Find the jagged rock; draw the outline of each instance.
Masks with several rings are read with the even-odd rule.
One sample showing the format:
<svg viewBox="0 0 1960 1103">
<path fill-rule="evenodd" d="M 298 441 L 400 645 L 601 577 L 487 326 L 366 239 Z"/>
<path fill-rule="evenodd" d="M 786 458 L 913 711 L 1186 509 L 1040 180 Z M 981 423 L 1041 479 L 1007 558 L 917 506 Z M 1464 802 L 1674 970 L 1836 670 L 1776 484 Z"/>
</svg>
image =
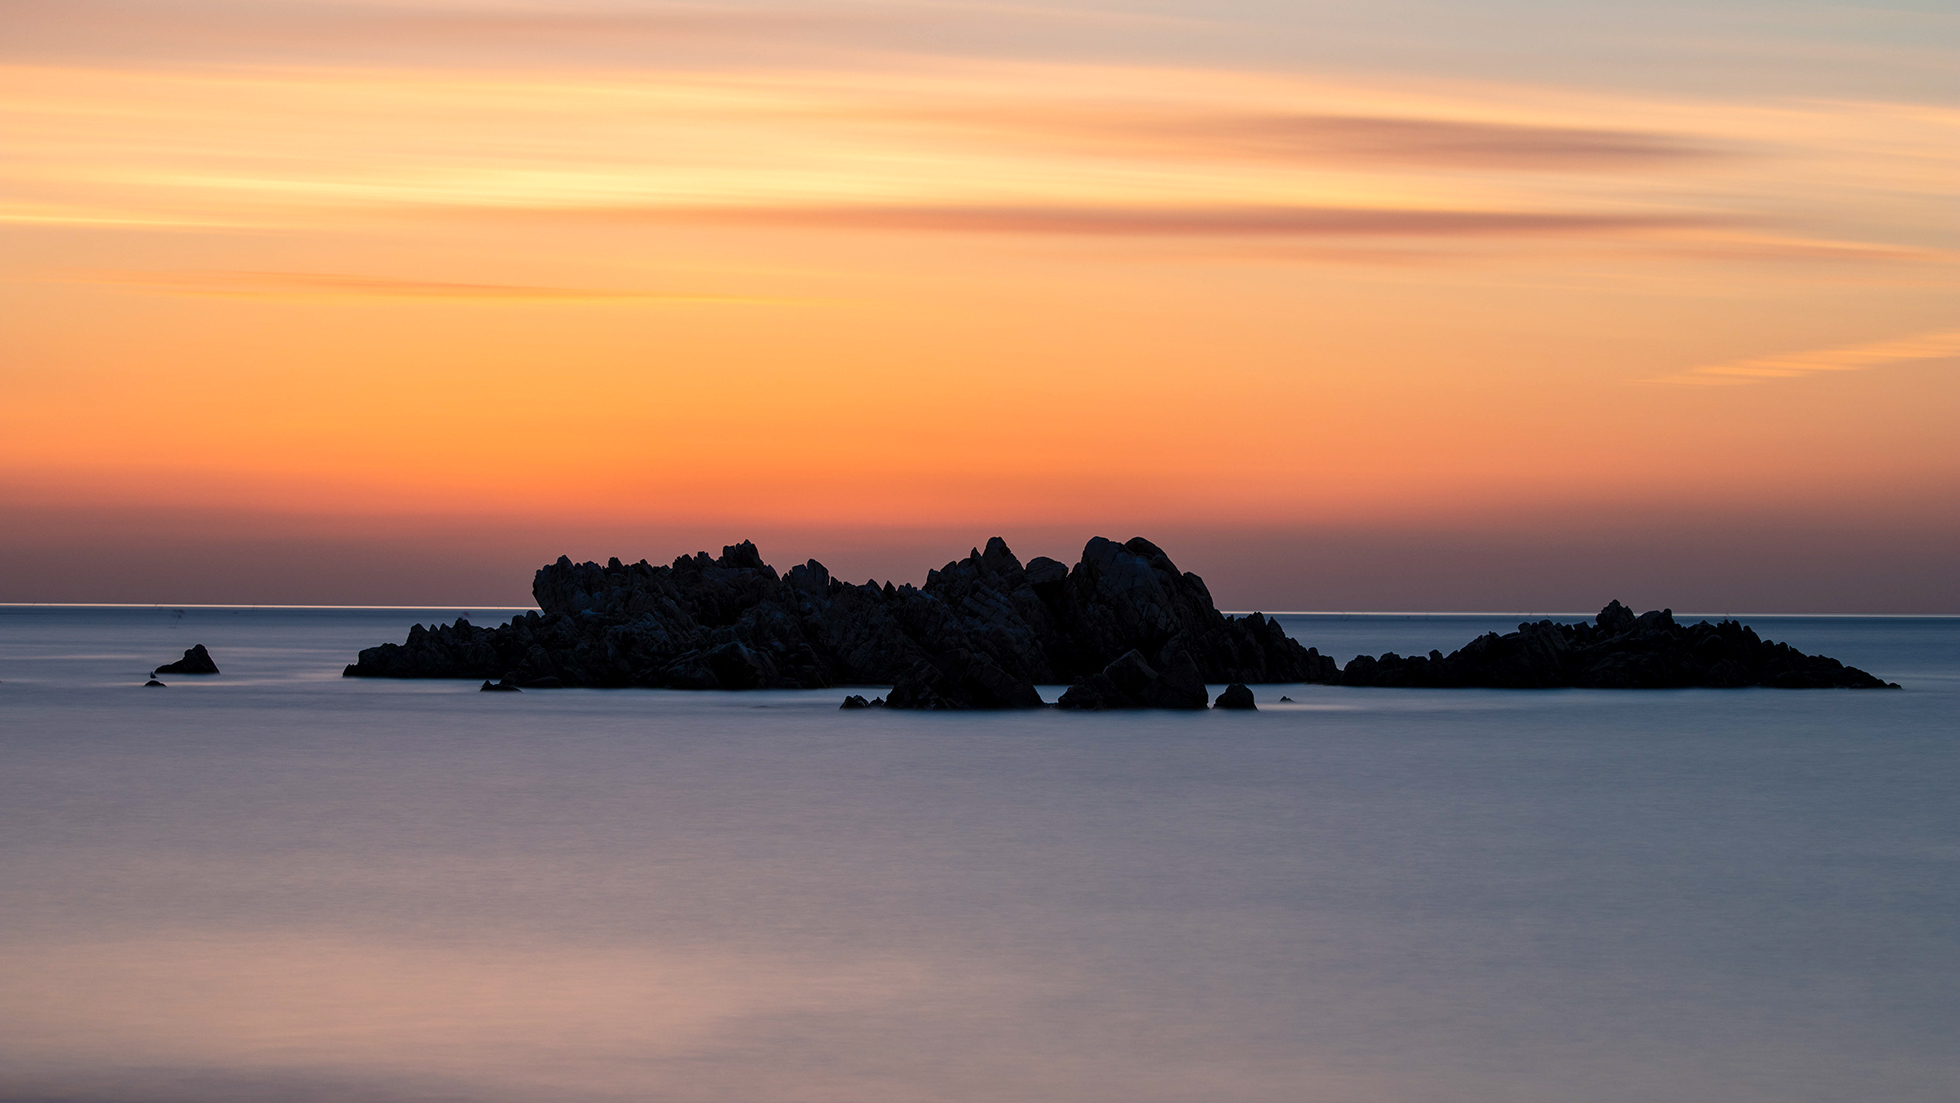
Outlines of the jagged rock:
<svg viewBox="0 0 1960 1103">
<path fill-rule="evenodd" d="M 1057 708 L 1090 711 L 1151 708 L 1174 709 L 1202 709 L 1206 707 L 1207 695 L 1204 681 L 1189 652 L 1177 651 L 1167 670 L 1161 673 L 1145 661 L 1140 650 L 1132 649 L 1107 665 L 1101 672 L 1076 682 L 1056 703 Z"/>
<path fill-rule="evenodd" d="M 1282 695 L 1279 700 L 1282 703 L 1294 703 L 1293 699 L 1289 696 Z"/>
<path fill-rule="evenodd" d="M 1215 709 L 1235 710 L 1256 710 L 1257 706 L 1252 692 L 1242 683 L 1232 683 L 1217 698 L 1213 705 Z"/>
<path fill-rule="evenodd" d="M 181 660 L 155 668 L 153 674 L 215 675 L 221 673 L 204 645 L 198 644 L 185 651 Z"/>
<path fill-rule="evenodd" d="M 507 682 L 500 682 L 494 683 L 485 679 L 480 688 L 481 692 L 522 692 L 518 686 Z"/>
<path fill-rule="evenodd" d="M 1617 635 L 1632 629 L 1636 621 L 1636 615 L 1628 608 L 1615 599 L 1602 609 L 1596 618 L 1597 627 L 1610 634 Z"/>
<path fill-rule="evenodd" d="M 862 695 L 852 694 L 845 697 L 839 708 L 844 709 L 862 709 L 872 707 L 870 702 Z"/>
<path fill-rule="evenodd" d="M 841 685 L 893 685 L 912 674 L 907 693 L 893 692 L 892 707 L 992 698 L 1026 704 L 1039 701 L 1033 685 L 1068 683 L 1098 674 L 1132 649 L 1153 669 L 1171 671 L 1181 656 L 1209 681 L 1337 681 L 1340 671 L 1331 658 L 1300 646 L 1264 616 L 1226 617 L 1216 610 L 1201 578 L 1180 572 L 1150 541 L 1091 540 L 1075 569 L 1041 556 L 1024 567 L 999 537 L 928 575 L 923 587 L 843 583 L 813 560 L 779 575 L 749 542 L 726 547 L 718 559 L 701 552 L 659 567 L 645 563 L 574 564 L 566 557 L 537 571 L 532 590 L 540 608 L 491 629 L 468 623 L 411 627 L 405 642 L 364 649 L 345 676 L 494 679 L 525 687 L 555 679 L 561 686 L 703 688 L 819 688 Z M 918 666 L 960 651 L 1017 683 L 1012 692 L 990 690 L 991 672 L 978 685 L 942 694 Z"/>
<path fill-rule="evenodd" d="M 1615 601 L 1591 625 L 1525 624 L 1516 633 L 1487 636 L 1450 655 L 1358 657 L 1345 667 L 1287 637 L 1277 623 L 1257 613 L 1241 618 L 1221 615 L 1199 576 L 1182 572 L 1150 541 L 1091 539 L 1074 569 L 1042 556 L 1022 565 L 1000 538 L 929 574 L 923 586 L 842 582 L 813 560 L 779 575 L 748 542 L 677 559 L 669 566 L 556 562 L 537 571 L 532 591 L 541 608 L 490 629 L 469 624 L 413 626 L 405 642 L 364 649 L 346 676 L 494 679 L 516 686 L 768 688 L 892 685 L 891 707 L 1018 707 L 1039 702 L 1035 684 L 1070 684 L 1068 708 L 1204 707 L 1204 683 L 1324 683 L 1348 685 L 1529 687 L 1878 686 L 1886 683 L 1837 662 L 1764 642 L 1740 624 L 1678 626 L 1667 609 L 1637 616 Z M 1163 686 L 1144 691 L 1136 666 L 1111 667 L 1135 653 L 1139 668 L 1163 673 Z"/>
<path fill-rule="evenodd" d="M 1654 610 L 1637 616 L 1615 600 L 1602 610 L 1593 624 L 1521 623 L 1514 634 L 1488 633 L 1447 656 L 1433 650 L 1426 657 L 1358 656 L 1341 671 L 1342 686 L 1526 688 L 1722 688 L 1745 687 L 1802 688 L 1898 688 L 1854 667 L 1760 639 L 1754 631 L 1734 621 L 1677 625 L 1670 610 Z"/>
<path fill-rule="evenodd" d="M 152 677 L 144 683 L 144 687 L 167 688 L 167 685 L 154 677 Z"/>
</svg>

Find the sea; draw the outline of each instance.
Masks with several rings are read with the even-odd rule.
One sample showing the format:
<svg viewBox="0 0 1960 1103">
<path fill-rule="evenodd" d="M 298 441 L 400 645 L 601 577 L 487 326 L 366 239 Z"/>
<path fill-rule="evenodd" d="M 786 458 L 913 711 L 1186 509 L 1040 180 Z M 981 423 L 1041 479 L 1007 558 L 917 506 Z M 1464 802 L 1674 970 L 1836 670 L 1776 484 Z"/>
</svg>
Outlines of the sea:
<svg viewBox="0 0 1960 1103">
<path fill-rule="evenodd" d="M 1256 685 L 1259 712 L 941 714 L 839 710 L 844 691 L 479 693 L 475 682 L 343 680 L 341 666 L 420 621 L 502 621 L 509 609 L 0 607 L 0 1103 L 611 1103 L 1182 1103 L 1950 1101 L 1960 1097 L 1960 618 L 1746 617 L 1762 634 L 1901 682 L 1902 691 L 1453 691 Z M 1326 653 L 1428 652 L 1543 615 L 1282 615 L 1287 632 Z M 224 674 L 143 688 L 147 670 L 205 643 Z"/>
</svg>

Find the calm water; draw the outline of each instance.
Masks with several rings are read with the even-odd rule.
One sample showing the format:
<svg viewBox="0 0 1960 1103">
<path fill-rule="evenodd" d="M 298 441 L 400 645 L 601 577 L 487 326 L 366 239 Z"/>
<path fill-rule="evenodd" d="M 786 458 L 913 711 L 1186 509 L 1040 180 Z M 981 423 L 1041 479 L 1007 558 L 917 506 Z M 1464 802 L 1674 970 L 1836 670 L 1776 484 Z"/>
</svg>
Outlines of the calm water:
<svg viewBox="0 0 1960 1103">
<path fill-rule="evenodd" d="M 1762 632 L 1905 683 L 1905 691 L 1456 692 L 1260 687 L 1258 715 L 948 715 L 839 712 L 840 691 L 732 694 L 643 691 L 478 694 L 470 684 L 342 681 L 352 652 L 454 611 L 1 609 L 0 628 L 0 1099 L 161 1103 L 283 1101 L 1355 1101 L 1953 1100 L 1960 1081 L 1960 620 L 1751 618 Z M 1512 617 L 1288 617 L 1294 635 L 1331 653 L 1447 650 Z M 144 691 L 141 672 L 204 642 L 227 673 Z"/>
</svg>

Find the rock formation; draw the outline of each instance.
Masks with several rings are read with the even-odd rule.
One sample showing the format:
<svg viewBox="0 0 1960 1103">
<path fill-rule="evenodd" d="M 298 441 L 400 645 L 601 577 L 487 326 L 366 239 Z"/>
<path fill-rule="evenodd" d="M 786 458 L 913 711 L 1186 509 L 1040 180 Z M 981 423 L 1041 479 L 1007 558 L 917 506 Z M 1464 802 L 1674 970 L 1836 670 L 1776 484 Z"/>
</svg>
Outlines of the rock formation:
<svg viewBox="0 0 1960 1103">
<path fill-rule="evenodd" d="M 182 660 L 157 667 L 152 674 L 215 675 L 221 673 L 204 645 L 198 644 L 185 651 Z"/>
<path fill-rule="evenodd" d="M 1215 709 L 1255 711 L 1257 708 L 1254 696 L 1247 686 L 1241 683 L 1233 683 L 1220 693 L 1213 705 Z"/>
<path fill-rule="evenodd" d="M 1667 609 L 1637 615 L 1614 600 L 1590 623 L 1522 622 L 1515 633 L 1488 633 L 1447 656 L 1432 650 L 1428 656 L 1358 656 L 1344 667 L 1338 682 L 1345 686 L 1531 688 L 1580 687 L 1589 688 L 1899 688 L 1828 657 L 1807 655 L 1784 644 L 1765 641 L 1739 622 L 1677 624 Z"/>
<path fill-rule="evenodd" d="M 1132 649 L 1109 664 L 1100 672 L 1075 682 L 1056 703 L 1057 708 L 1090 711 L 1155 708 L 1170 709 L 1205 709 L 1207 700 L 1205 681 L 1188 653 L 1177 653 L 1162 674 L 1147 662 L 1140 651 Z"/>
<path fill-rule="evenodd" d="M 488 629 L 468 623 L 411 628 L 406 642 L 363 649 L 345 676 L 495 680 L 488 688 L 641 687 L 746 689 L 892 686 L 885 707 L 913 709 L 988 709 L 1040 707 L 1036 685 L 1070 685 L 1056 705 L 1065 709 L 1206 708 L 1208 683 L 1325 683 L 1352 686 L 1533 688 L 1882 687 L 1888 684 L 1840 662 L 1764 641 L 1739 623 L 1677 625 L 1667 609 L 1638 616 L 1614 601 L 1591 624 L 1525 623 L 1515 633 L 1485 635 L 1452 654 L 1359 656 L 1345 667 L 1296 642 L 1258 612 L 1242 618 L 1220 614 L 1201 578 L 1181 571 L 1150 541 L 1091 539 L 1073 569 L 1043 556 L 1023 565 L 997 536 L 984 548 L 929 574 L 923 587 L 843 583 L 814 560 L 779 575 L 748 542 L 661 565 L 558 561 L 537 571 L 532 591 L 541 609 Z M 201 644 L 184 661 L 199 657 L 216 672 Z M 1243 699 L 1228 689 L 1218 707 Z"/>
<path fill-rule="evenodd" d="M 956 649 L 917 662 L 899 675 L 886 701 L 886 707 L 907 709 L 962 710 L 1020 708 L 1040 708 L 1044 704 L 1033 684 L 1007 672 L 985 653 Z"/>
<path fill-rule="evenodd" d="M 551 683 L 584 687 L 813 688 L 846 685 L 894 686 L 886 704 L 899 708 L 1002 708 L 1039 706 L 1034 686 L 1091 680 L 1134 651 L 1143 667 L 1182 679 L 1195 671 L 1198 707 L 1204 707 L 1204 682 L 1333 682 L 1340 672 L 1331 658 L 1301 646 L 1261 614 L 1238 618 L 1219 614 L 1201 578 L 1181 571 L 1150 541 L 1091 539 L 1075 568 L 1041 556 L 1023 566 L 1000 538 L 928 575 L 923 587 L 843 583 L 814 560 L 779 575 L 748 542 L 660 565 L 558 561 L 537 571 L 532 591 L 541 609 L 491 629 L 467 623 L 411 628 L 406 642 L 364 649 L 345 676 L 492 679 L 527 688 Z"/>
</svg>

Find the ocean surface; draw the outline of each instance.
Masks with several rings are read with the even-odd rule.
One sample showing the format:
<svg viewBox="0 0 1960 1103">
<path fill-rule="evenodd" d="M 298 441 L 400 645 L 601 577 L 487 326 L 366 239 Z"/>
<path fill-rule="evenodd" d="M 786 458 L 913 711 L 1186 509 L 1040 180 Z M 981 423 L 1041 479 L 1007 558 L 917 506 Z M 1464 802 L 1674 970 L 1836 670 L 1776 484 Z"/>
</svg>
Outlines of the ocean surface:
<svg viewBox="0 0 1960 1103">
<path fill-rule="evenodd" d="M 1258 714 L 921 714 L 838 711 L 843 692 L 580 691 L 480 694 L 472 683 L 342 680 L 355 651 L 464 610 L 0 607 L 0 1102 L 191 1103 L 674 1101 L 821 1103 L 1268 1101 L 1949 1101 L 1960 1097 L 1960 619 L 1748 617 L 1759 632 L 1903 683 L 1903 691 L 1459 691 L 1257 686 Z M 1448 651 L 1512 616 L 1289 615 L 1286 629 L 1326 653 Z M 204 642 L 226 673 L 141 689 L 145 671 Z"/>
</svg>

